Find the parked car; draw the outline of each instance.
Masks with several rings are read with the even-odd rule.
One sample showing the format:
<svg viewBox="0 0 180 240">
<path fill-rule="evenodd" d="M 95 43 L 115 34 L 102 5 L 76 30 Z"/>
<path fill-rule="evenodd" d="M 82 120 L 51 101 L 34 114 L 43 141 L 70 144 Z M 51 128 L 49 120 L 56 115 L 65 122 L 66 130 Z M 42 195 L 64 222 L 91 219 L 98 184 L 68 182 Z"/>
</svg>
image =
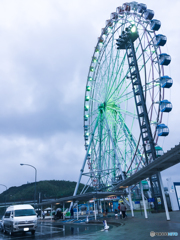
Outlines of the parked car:
<svg viewBox="0 0 180 240">
<path fill-rule="evenodd" d="M 33 236 L 34 235 L 36 230 L 37 224 L 37 217 L 36 213 L 34 209 L 31 205 L 14 205 L 7 208 L 4 217 L 3 215 L 2 225 L 4 233 L 7 232 L 11 235 L 16 232 L 31 232 Z"/>
<path fill-rule="evenodd" d="M 3 231 L 3 218 L 4 218 L 3 216 L 1 221 L 0 219 L 0 231 L 4 232 Z"/>
</svg>

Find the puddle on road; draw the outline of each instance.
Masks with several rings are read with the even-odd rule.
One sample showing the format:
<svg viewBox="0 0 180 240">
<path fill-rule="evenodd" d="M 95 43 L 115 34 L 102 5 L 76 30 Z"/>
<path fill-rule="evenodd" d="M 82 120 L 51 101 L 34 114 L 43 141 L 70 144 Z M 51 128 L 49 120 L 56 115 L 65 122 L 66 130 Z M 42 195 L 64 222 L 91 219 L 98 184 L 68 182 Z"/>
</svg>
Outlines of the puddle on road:
<svg viewBox="0 0 180 240">
<path fill-rule="evenodd" d="M 56 223 L 55 224 L 43 223 L 39 223 L 36 231 L 35 236 L 32 236 L 30 232 L 24 233 L 16 233 L 11 237 L 10 238 L 9 234 L 1 234 L 0 232 L 0 240 L 9 240 L 11 239 L 18 240 L 43 239 L 58 239 L 62 237 L 70 237 L 67 239 L 71 239 L 71 235 L 73 240 L 75 238 L 73 237 L 83 234 L 87 234 L 94 233 L 103 229 L 103 224 L 101 225 L 78 225 L 68 224 L 64 225 Z"/>
<path fill-rule="evenodd" d="M 102 230 L 103 228 L 103 223 L 102 226 L 96 225 L 71 225 L 73 224 L 69 225 L 62 225 L 58 224 L 60 225 L 53 225 L 55 226 L 53 227 L 58 226 L 59 230 L 60 228 L 62 229 L 61 236 L 71 236 L 69 235 L 73 236 L 81 234 L 87 234 Z"/>
</svg>

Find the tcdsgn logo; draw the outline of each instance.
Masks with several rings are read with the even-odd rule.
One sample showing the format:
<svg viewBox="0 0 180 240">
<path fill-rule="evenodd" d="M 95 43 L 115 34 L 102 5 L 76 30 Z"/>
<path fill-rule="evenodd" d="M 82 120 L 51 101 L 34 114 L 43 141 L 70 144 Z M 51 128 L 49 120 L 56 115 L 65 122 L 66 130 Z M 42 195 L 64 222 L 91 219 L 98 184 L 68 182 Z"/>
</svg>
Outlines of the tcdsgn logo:
<svg viewBox="0 0 180 240">
<path fill-rule="evenodd" d="M 150 234 L 151 237 L 153 237 L 157 234 L 153 231 L 151 231 Z"/>
<path fill-rule="evenodd" d="M 176 232 L 157 232 L 151 231 L 150 234 L 151 237 L 160 236 L 178 236 L 178 233 Z"/>
</svg>

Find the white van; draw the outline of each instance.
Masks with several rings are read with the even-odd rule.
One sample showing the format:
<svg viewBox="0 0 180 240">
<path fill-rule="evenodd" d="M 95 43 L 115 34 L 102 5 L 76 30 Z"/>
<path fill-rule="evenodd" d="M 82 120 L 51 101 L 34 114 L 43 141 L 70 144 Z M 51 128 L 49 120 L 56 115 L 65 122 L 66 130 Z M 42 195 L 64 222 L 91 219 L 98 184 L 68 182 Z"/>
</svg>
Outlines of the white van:
<svg viewBox="0 0 180 240">
<path fill-rule="evenodd" d="M 5 214 L 3 218 L 3 229 L 4 233 L 8 231 L 11 236 L 14 232 L 26 232 L 30 231 L 34 236 L 37 225 L 37 217 L 36 213 L 34 209 L 31 205 L 14 205 L 7 208 Z"/>
</svg>

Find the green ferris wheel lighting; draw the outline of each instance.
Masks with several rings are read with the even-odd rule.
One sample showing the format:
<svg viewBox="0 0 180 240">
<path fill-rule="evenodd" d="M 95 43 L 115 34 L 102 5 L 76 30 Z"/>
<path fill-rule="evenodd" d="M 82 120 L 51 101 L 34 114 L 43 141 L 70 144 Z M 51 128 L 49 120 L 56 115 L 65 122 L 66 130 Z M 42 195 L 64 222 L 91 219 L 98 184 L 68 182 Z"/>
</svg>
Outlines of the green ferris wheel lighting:
<svg viewBox="0 0 180 240">
<path fill-rule="evenodd" d="M 117 181 L 122 178 L 125 172 L 128 178 L 146 165 L 146 156 L 143 149 L 145 144 L 143 146 L 144 134 L 142 139 L 141 127 L 147 127 L 139 124 L 140 115 L 139 110 L 142 106 L 140 99 L 139 90 L 141 85 L 141 95 L 147 96 L 145 103 L 147 111 L 146 117 L 150 122 L 149 131 L 152 131 L 153 136 L 157 136 L 156 129 L 157 124 L 160 118 L 160 110 L 159 105 L 161 97 L 161 82 L 154 79 L 161 79 L 162 72 L 160 67 L 160 63 L 151 61 L 151 59 L 158 58 L 155 44 L 151 44 L 154 32 L 148 30 L 152 23 L 151 21 L 142 20 L 145 14 L 140 21 L 135 9 L 127 13 L 129 14 L 114 13 L 111 19 L 102 30 L 90 63 L 85 91 L 84 108 L 84 144 L 86 152 L 83 166 L 85 166 L 89 169 L 86 175 L 90 178 L 92 187 L 99 191 L 108 191 L 113 189 Z M 148 142 L 148 136 L 146 136 L 147 142 L 146 152 L 148 152 L 147 157 L 147 161 L 152 161 L 152 155 L 150 152 Z M 132 92 L 132 86 L 137 90 Z"/>
<path fill-rule="evenodd" d="M 132 26 L 131 29 L 132 34 L 133 33 L 137 32 L 137 30 L 136 26 Z"/>
</svg>

